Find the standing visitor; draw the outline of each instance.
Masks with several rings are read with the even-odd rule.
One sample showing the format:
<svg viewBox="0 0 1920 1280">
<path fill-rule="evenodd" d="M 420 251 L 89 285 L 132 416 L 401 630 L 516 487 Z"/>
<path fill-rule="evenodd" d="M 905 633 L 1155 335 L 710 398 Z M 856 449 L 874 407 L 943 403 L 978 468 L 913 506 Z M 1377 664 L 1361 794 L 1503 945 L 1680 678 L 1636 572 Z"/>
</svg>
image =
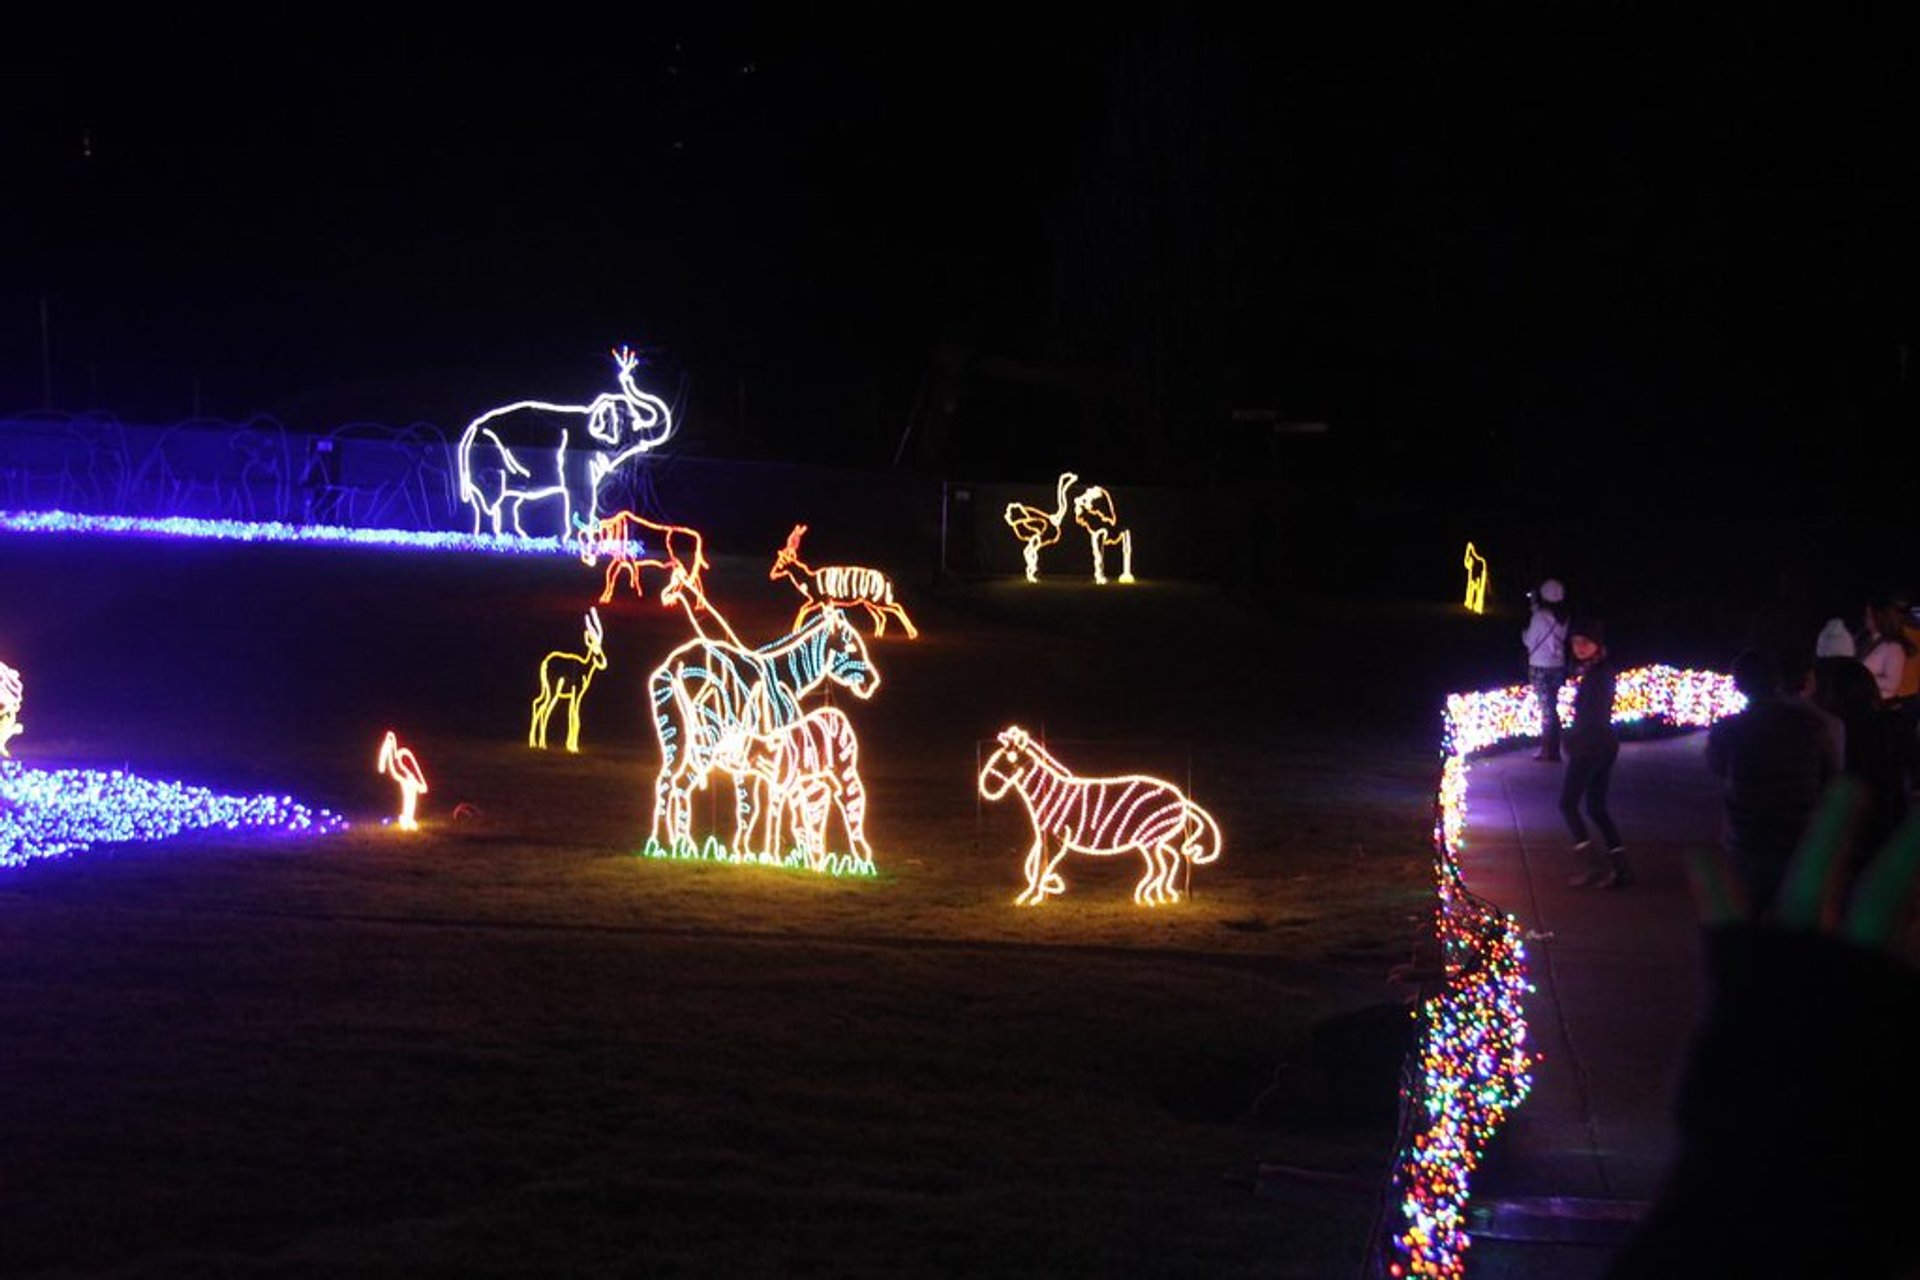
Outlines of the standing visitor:
<svg viewBox="0 0 1920 1280">
<path fill-rule="evenodd" d="M 1779 657 L 1767 650 L 1746 650 L 1733 660 L 1731 673 L 1736 689 L 1747 698 L 1747 708 L 1714 724 L 1708 731 L 1706 750 L 1707 764 L 1723 785 L 1723 844 L 1754 915 L 1764 917 L 1770 910 L 1789 861 L 1824 789 L 1844 768 L 1841 750 L 1804 699 L 1787 695 Z"/>
<path fill-rule="evenodd" d="M 1534 756 L 1536 760 L 1559 762 L 1562 757 L 1562 728 L 1558 714 L 1559 693 L 1566 680 L 1567 615 L 1564 586 L 1557 580 L 1549 578 L 1541 583 L 1537 591 L 1529 593 L 1530 618 L 1521 638 L 1527 657 L 1529 682 L 1538 706 L 1542 728 L 1541 743 Z"/>
<path fill-rule="evenodd" d="M 1607 653 L 1603 624 L 1597 619 L 1575 620 L 1568 628 L 1573 678 L 1577 680 L 1571 720 L 1563 735 L 1566 765 L 1558 806 L 1575 841 L 1574 854 L 1585 866 L 1569 881 L 1574 887 L 1624 888 L 1633 882 L 1624 847 L 1607 805 L 1611 775 L 1619 753 L 1619 742 L 1612 723 L 1616 676 Z M 1596 847 L 1581 813 L 1582 804 L 1604 844 L 1604 856 Z"/>
<path fill-rule="evenodd" d="M 1890 599 L 1877 598 L 1865 607 L 1863 631 L 1857 643 L 1857 656 L 1873 675 L 1883 704 L 1890 704 L 1898 697 L 1907 665 L 1912 659 L 1912 643 L 1907 639 L 1902 612 Z"/>
</svg>

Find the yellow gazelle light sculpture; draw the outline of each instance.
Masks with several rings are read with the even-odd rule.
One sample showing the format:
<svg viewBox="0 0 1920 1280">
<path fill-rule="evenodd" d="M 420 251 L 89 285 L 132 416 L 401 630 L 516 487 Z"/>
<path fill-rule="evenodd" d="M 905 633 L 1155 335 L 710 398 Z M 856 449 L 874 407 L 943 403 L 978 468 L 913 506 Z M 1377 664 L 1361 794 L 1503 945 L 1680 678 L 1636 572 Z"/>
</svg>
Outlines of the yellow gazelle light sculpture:
<svg viewBox="0 0 1920 1280">
<path fill-rule="evenodd" d="M 1469 611 L 1479 614 L 1484 612 L 1488 575 L 1487 563 L 1470 540 L 1466 545 L 1463 563 L 1467 575 L 1464 604 Z"/>
<path fill-rule="evenodd" d="M 547 749 L 548 724 L 557 705 L 564 700 L 568 706 L 566 751 L 577 754 L 582 704 L 595 673 L 607 666 L 602 625 L 596 606 L 585 615 L 583 635 L 585 654 L 578 654 L 557 650 L 549 652 L 542 661 L 539 670 L 539 692 L 533 701 L 528 746 Z"/>
<path fill-rule="evenodd" d="M 856 606 L 866 609 L 877 636 L 885 634 L 888 616 L 896 617 L 910 638 L 917 638 L 918 630 L 894 596 L 894 583 L 880 570 L 860 566 L 832 565 L 812 568 L 799 558 L 799 543 L 809 526 L 797 523 L 776 556 L 768 577 L 772 580 L 785 576 L 805 599 L 793 622 L 793 630 L 800 630 L 810 613 L 829 607 L 848 610 Z"/>
<path fill-rule="evenodd" d="M 996 736 L 998 745 L 979 773 L 978 792 L 987 800 L 999 800 L 1010 791 L 1017 793 L 1028 813 L 1033 835 L 1024 863 L 1026 886 L 1016 899 L 1017 905 L 1038 905 L 1066 887 L 1056 869 L 1068 853 L 1109 856 L 1132 852 L 1141 855 L 1146 869 L 1133 894 L 1136 904 L 1155 906 L 1180 900 L 1175 878 L 1184 864 L 1208 864 L 1220 855 L 1223 837 L 1214 818 L 1169 782 L 1145 775 L 1085 778 L 1074 775 L 1021 727 L 1011 726 Z M 1047 837 L 1058 839 L 1058 850 L 1048 855 Z"/>
<path fill-rule="evenodd" d="M 413 751 L 399 744 L 395 730 L 388 730 L 384 735 L 377 762 L 377 772 L 392 777 L 401 790 L 401 808 L 396 821 L 403 830 L 419 830 L 416 816 L 417 796 L 429 790 L 425 775 Z"/>
<path fill-rule="evenodd" d="M 23 683 L 19 672 L 4 662 L 0 662 L 0 757 L 10 756 L 9 740 L 23 731 L 24 726 L 18 719 L 23 697 Z"/>
<path fill-rule="evenodd" d="M 1105 570 L 1105 549 L 1110 546 L 1118 546 L 1122 553 L 1122 569 L 1117 581 L 1124 584 L 1135 582 L 1131 567 L 1131 531 L 1119 527 L 1111 495 L 1103 486 L 1093 485 L 1073 498 L 1075 521 L 1088 532 L 1092 550 L 1094 582 L 1104 586 L 1108 581 Z"/>
</svg>

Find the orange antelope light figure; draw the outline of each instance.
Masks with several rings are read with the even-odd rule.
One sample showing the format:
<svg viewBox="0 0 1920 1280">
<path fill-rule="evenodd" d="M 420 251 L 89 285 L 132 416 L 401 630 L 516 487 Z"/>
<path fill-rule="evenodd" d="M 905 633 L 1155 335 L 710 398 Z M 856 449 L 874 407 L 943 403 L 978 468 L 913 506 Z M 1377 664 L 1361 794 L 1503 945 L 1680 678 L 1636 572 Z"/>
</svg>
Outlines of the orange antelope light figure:
<svg viewBox="0 0 1920 1280">
<path fill-rule="evenodd" d="M 556 650 L 545 655 L 539 670 L 540 691 L 533 701 L 528 746 L 543 749 L 547 748 L 548 724 L 556 705 L 564 700 L 568 705 L 566 751 L 577 754 L 582 704 L 595 673 L 607 666 L 602 624 L 596 608 L 590 608 L 585 620 L 583 635 L 586 653 L 580 654 Z"/>
<path fill-rule="evenodd" d="M 1073 498 L 1075 521 L 1088 532 L 1091 544 L 1095 583 L 1105 585 L 1108 581 L 1105 571 L 1105 549 L 1110 546 L 1119 546 L 1122 554 L 1122 569 L 1117 581 L 1124 584 L 1136 581 L 1131 570 L 1131 530 L 1115 528 L 1118 523 L 1111 494 L 1102 486 L 1094 484 Z"/>
<path fill-rule="evenodd" d="M 413 751 L 399 744 L 396 732 L 390 729 L 384 736 L 377 761 L 377 772 L 392 777 L 401 789 L 402 801 L 397 824 L 404 830 L 419 830 L 416 815 L 417 796 L 430 790 L 425 775 Z"/>
<path fill-rule="evenodd" d="M 1057 506 L 1050 512 L 1019 502 L 1008 502 L 1003 515 L 1004 521 L 1024 544 L 1023 551 L 1026 581 L 1038 581 L 1038 554 L 1041 549 L 1058 542 L 1068 506 L 1068 492 L 1079 477 L 1074 472 L 1063 472 L 1057 482 Z"/>
<path fill-rule="evenodd" d="M 1016 900 L 1017 905 L 1035 905 L 1065 891 L 1064 879 L 1055 870 L 1069 852 L 1108 856 L 1136 851 L 1147 867 L 1132 896 L 1137 904 L 1152 906 L 1180 900 L 1175 878 L 1182 863 L 1209 863 L 1220 855 L 1223 837 L 1213 817 L 1167 781 L 1143 775 L 1096 778 L 1076 777 L 1017 725 L 997 734 L 998 747 L 980 771 L 978 791 L 987 800 L 998 800 L 1013 790 L 1027 809 L 1034 837 L 1025 859 L 1026 887 Z M 1059 851 L 1047 856 L 1048 838 L 1059 841 Z"/>
<path fill-rule="evenodd" d="M 770 581 L 785 576 L 806 599 L 796 616 L 791 629 L 799 632 L 810 614 L 827 607 L 849 610 L 856 605 L 865 609 L 873 623 L 875 636 L 884 635 L 889 614 L 897 618 L 910 639 L 919 633 L 901 605 L 894 598 L 894 585 L 883 572 L 866 567 L 834 565 L 812 568 L 799 559 L 799 543 L 809 526 L 798 523 L 776 555 L 769 573 Z"/>
<path fill-rule="evenodd" d="M 23 683 L 19 672 L 5 663 L 0 661 L 0 757 L 10 757 L 9 740 L 23 731 L 24 725 L 17 720 L 23 697 Z"/>
<path fill-rule="evenodd" d="M 577 519 L 576 535 L 582 561 L 591 567 L 603 553 L 609 558 L 599 603 L 611 601 L 619 578 L 624 574 L 636 595 L 644 598 L 641 570 L 647 568 L 665 569 L 669 580 L 658 592 L 661 605 L 683 607 L 697 635 L 736 644 L 742 643 L 729 624 L 707 600 L 701 578 L 707 566 L 702 535 L 690 527 L 657 523 L 626 509 L 590 523 Z M 652 550 L 654 542 L 634 537 L 635 528 L 658 533 L 657 551 Z M 642 555 L 634 556 L 635 541 L 642 543 Z M 709 625 L 718 630 L 719 636 L 709 634 Z"/>
<path fill-rule="evenodd" d="M 1469 611 L 1478 614 L 1484 612 L 1488 578 L 1487 562 L 1470 540 L 1466 545 L 1463 564 L 1467 574 L 1464 604 Z"/>
</svg>

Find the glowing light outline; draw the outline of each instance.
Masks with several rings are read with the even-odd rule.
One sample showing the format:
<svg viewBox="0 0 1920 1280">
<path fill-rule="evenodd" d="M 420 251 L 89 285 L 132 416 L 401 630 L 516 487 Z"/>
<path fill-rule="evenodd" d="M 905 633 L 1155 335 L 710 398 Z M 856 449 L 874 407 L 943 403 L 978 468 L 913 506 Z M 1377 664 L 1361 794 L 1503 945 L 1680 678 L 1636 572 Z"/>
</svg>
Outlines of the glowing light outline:
<svg viewBox="0 0 1920 1280">
<path fill-rule="evenodd" d="M 671 437 L 674 429 L 671 410 L 664 401 L 639 389 L 631 378 L 639 356 L 628 346 L 613 348 L 618 394 L 602 393 L 584 405 L 534 400 L 517 401 L 485 411 L 467 424 L 456 445 L 459 499 L 472 508 L 476 535 L 489 515 L 494 535 L 505 533 L 503 511 L 510 502 L 513 532 L 526 537 L 520 511 L 527 502 L 544 503 L 558 497 L 560 506 L 559 536 L 568 536 L 575 527 L 574 495 L 568 472 L 571 429 L 560 426 L 550 468 L 542 451 L 523 447 L 516 451 L 490 424 L 526 409 L 545 414 L 584 417 L 587 436 L 611 448 L 621 442 L 624 420 L 636 441 L 610 458 L 597 452 L 588 458 L 588 525 L 598 520 L 600 489 L 607 476 L 635 457 L 648 453 Z M 489 499 L 474 476 L 473 453 L 482 445 L 501 465 L 498 495 Z M 524 477 L 536 483 L 515 488 L 510 477 Z"/>
<path fill-rule="evenodd" d="M 1097 777 L 1077 776 L 1021 728 L 1012 724 L 995 736 L 999 745 L 983 765 L 977 779 L 978 793 L 993 802 L 1012 791 L 1018 794 L 1029 817 L 1034 839 L 1025 856 L 1026 887 L 1015 900 L 1017 906 L 1037 905 L 1065 892 L 1065 882 L 1056 869 L 1069 852 L 1111 857 L 1131 851 L 1141 854 L 1147 870 L 1132 893 L 1135 904 L 1151 907 L 1181 900 L 1173 879 L 1182 865 L 1212 863 L 1222 852 L 1223 838 L 1214 816 L 1167 780 L 1143 774 Z M 1059 840 L 1059 852 L 1046 857 L 1047 838 Z M 1036 788 L 1036 775 L 1047 784 Z"/>
<path fill-rule="evenodd" d="M 0 660 L 0 758 L 9 758 L 11 754 L 9 746 L 10 740 L 24 731 L 25 726 L 18 718 L 24 695 L 23 680 L 19 671 Z"/>
<path fill-rule="evenodd" d="M 692 792 L 709 787 L 713 773 L 741 752 L 736 735 L 775 733 L 801 718 L 800 701 L 831 681 L 865 702 L 879 687 L 881 678 L 861 635 L 841 610 L 824 608 L 808 626 L 756 649 L 702 636 L 674 648 L 649 675 L 648 686 L 661 762 L 654 781 L 655 803 L 648 846 L 676 856 L 698 847 L 692 837 Z M 753 774 L 729 774 L 735 787 L 735 832 L 725 847 L 736 860 L 776 860 L 770 851 L 753 850 L 754 817 L 767 811 L 763 785 Z"/>
<path fill-rule="evenodd" d="M 1484 613 L 1488 576 L 1487 562 L 1470 539 L 1466 544 L 1463 562 L 1467 574 L 1464 604 L 1469 611 L 1478 614 Z"/>
<path fill-rule="evenodd" d="M 580 654 L 558 650 L 550 651 L 541 661 L 538 674 L 540 691 L 533 700 L 528 742 L 529 747 L 545 750 L 548 746 L 548 729 L 553 710 L 564 700 L 568 707 L 565 751 L 577 754 L 583 702 L 596 672 L 607 668 L 603 626 L 596 607 L 591 607 L 584 617 L 583 642 L 586 653 Z"/>
<path fill-rule="evenodd" d="M 1057 507 L 1050 512 L 1019 502 L 1009 502 L 1003 510 L 1003 520 L 1022 543 L 1025 568 L 1025 580 L 1030 583 L 1038 582 L 1038 555 L 1040 550 L 1059 541 L 1063 522 L 1069 508 L 1068 492 L 1079 478 L 1074 472 L 1062 472 L 1056 483 Z"/>
<path fill-rule="evenodd" d="M 399 745 L 396 731 L 389 729 L 384 736 L 377 761 L 376 772 L 393 778 L 401 792 L 401 808 L 396 821 L 401 829 L 409 831 L 420 830 L 416 815 L 417 797 L 429 790 L 427 779 L 414 752 L 409 748 Z"/>
<path fill-rule="evenodd" d="M 187 517 L 102 516 L 60 511 L 0 512 L 0 533 L 56 535 L 119 536 L 352 546 L 413 551 L 446 551 L 522 555 L 575 554 L 573 541 L 556 537 L 531 537 L 277 522 Z"/>
<path fill-rule="evenodd" d="M 1072 499 L 1075 522 L 1088 532 L 1091 545 L 1094 582 L 1099 585 L 1108 585 L 1105 569 L 1105 549 L 1118 545 L 1122 552 L 1122 571 L 1116 580 L 1123 585 L 1136 582 L 1131 569 L 1131 530 L 1122 528 L 1115 532 L 1118 522 L 1111 493 L 1102 486 L 1093 484 Z"/>
<path fill-rule="evenodd" d="M 877 637 L 885 634 L 888 615 L 896 616 L 910 639 L 918 638 L 918 630 L 894 596 L 894 584 L 883 571 L 863 566 L 833 564 L 813 569 L 798 557 L 799 541 L 810 526 L 796 523 L 783 547 L 776 552 L 768 580 L 786 577 L 806 600 L 796 615 L 791 630 L 800 630 L 810 613 L 829 606 L 847 611 L 856 605 L 866 610 Z"/>
<path fill-rule="evenodd" d="M 849 845 L 843 860 L 852 869 L 875 867 L 873 852 L 865 834 L 866 789 L 858 767 L 859 743 L 848 715 L 835 705 L 812 708 L 793 723 L 772 732 L 741 734 L 721 746 L 722 766 L 736 777 L 751 773 L 761 779 L 751 826 L 765 826 L 765 837 L 758 842 L 762 850 L 778 855 L 797 852 L 812 870 L 825 870 L 834 854 L 826 846 L 826 831 L 835 810 L 840 814 Z"/>
</svg>

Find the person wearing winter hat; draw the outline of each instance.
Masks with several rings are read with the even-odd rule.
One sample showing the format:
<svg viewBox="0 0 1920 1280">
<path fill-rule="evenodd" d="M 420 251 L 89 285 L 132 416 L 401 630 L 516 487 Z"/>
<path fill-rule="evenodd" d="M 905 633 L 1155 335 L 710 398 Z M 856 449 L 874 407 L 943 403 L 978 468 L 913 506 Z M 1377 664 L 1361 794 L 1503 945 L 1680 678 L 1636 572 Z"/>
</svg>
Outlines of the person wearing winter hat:
<svg viewBox="0 0 1920 1280">
<path fill-rule="evenodd" d="M 1831 617 L 1826 621 L 1815 642 L 1815 657 L 1856 657 L 1856 646 L 1854 638 L 1843 617 Z"/>
<path fill-rule="evenodd" d="M 1539 710 L 1542 733 L 1534 759 L 1550 762 L 1561 761 L 1562 727 L 1558 713 L 1558 697 L 1566 678 L 1567 614 L 1564 585 L 1557 580 L 1550 578 L 1542 582 L 1535 592 L 1529 593 L 1530 619 L 1520 638 L 1527 657 L 1528 679 Z"/>
<path fill-rule="evenodd" d="M 1570 880 L 1574 887 L 1626 888 L 1633 880 L 1620 834 L 1611 817 L 1607 803 L 1611 776 L 1620 746 L 1611 722 L 1615 692 L 1615 674 L 1607 653 L 1603 623 L 1596 618 L 1575 619 L 1568 628 L 1573 677 L 1577 680 L 1571 720 L 1564 733 L 1566 768 L 1558 806 L 1575 841 L 1573 853 L 1584 866 Z M 1596 848 L 1581 810 L 1582 804 L 1604 843 L 1604 856 Z"/>
</svg>

